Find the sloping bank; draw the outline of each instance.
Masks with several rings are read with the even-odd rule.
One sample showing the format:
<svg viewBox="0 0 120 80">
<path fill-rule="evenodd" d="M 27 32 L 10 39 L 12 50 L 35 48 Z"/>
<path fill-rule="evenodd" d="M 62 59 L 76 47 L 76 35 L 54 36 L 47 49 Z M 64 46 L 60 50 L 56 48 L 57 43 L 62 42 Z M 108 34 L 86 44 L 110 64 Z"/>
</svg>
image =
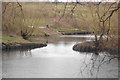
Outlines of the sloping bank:
<svg viewBox="0 0 120 80">
<path fill-rule="evenodd" d="M 47 46 L 47 44 L 43 43 L 22 43 L 10 44 L 2 43 L 2 50 L 7 50 L 20 49 L 31 49 L 43 47 Z"/>
<path fill-rule="evenodd" d="M 11 35 L 13 36 L 3 35 L 2 38 L 2 50 L 8 50 L 21 49 L 31 49 L 38 48 L 42 47 L 47 46 L 46 42 L 36 41 L 26 40 L 24 39 L 20 36 L 18 36 L 14 35 L 16 36 Z"/>
<path fill-rule="evenodd" d="M 85 52 L 95 52 L 96 50 L 94 43 L 94 41 L 90 41 L 92 42 L 87 42 L 79 43 L 74 45 L 73 48 L 74 51 Z M 97 49 L 98 52 L 107 52 L 113 54 L 117 54 L 118 52 L 118 48 L 113 46 L 109 46 L 104 43 L 106 42 L 102 42 L 98 48 Z"/>
</svg>

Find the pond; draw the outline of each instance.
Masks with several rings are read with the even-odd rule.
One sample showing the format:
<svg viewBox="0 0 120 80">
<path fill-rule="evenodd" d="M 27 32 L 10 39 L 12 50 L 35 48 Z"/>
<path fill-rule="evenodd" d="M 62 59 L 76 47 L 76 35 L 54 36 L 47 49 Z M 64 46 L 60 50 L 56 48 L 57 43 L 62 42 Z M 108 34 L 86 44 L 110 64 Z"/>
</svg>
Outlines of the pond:
<svg viewBox="0 0 120 80">
<path fill-rule="evenodd" d="M 84 42 L 92 40 L 95 37 L 92 35 L 65 35 L 61 36 L 55 36 L 47 37 L 43 40 L 45 40 L 49 43 L 48 44 L 46 47 L 33 49 L 29 50 L 22 50 L 4 51 L 3 54 L 3 78 L 118 78 L 118 60 L 116 59 L 111 59 L 112 55 L 108 54 L 104 53 L 106 52 L 102 52 L 98 55 L 93 54 L 95 53 L 77 52 L 72 50 L 72 48 L 75 44 Z M 36 40 L 39 40 L 39 38 L 36 38 Z"/>
</svg>

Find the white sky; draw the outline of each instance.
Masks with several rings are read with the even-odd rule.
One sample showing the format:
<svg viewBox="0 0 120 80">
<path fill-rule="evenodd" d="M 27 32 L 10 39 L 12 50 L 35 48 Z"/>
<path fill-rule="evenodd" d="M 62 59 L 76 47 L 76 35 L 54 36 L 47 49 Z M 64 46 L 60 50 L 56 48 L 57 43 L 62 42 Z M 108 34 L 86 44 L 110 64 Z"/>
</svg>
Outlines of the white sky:
<svg viewBox="0 0 120 80">
<path fill-rule="evenodd" d="M 50 1 L 54 2 L 57 0 L 1 0 L 4 2 L 17 2 L 15 1 L 24 2 L 47 2 L 49 1 L 52 2 Z M 120 0 L 77 0 L 78 1 L 81 2 L 98 2 L 102 1 L 107 2 L 111 2 L 120 1 Z M 58 0 L 56 1 L 63 2 L 76 2 L 76 1 L 76 0 Z"/>
</svg>

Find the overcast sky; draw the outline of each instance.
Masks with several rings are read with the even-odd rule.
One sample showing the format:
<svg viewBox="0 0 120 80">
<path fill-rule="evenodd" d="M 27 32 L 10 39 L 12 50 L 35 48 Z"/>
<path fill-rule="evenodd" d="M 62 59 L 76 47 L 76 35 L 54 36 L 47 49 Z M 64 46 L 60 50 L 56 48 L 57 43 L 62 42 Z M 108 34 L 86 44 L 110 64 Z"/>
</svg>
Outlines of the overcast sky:
<svg viewBox="0 0 120 80">
<path fill-rule="evenodd" d="M 76 2 L 76 1 L 76 0 L 5 0 L 1 0 L 4 2 L 13 2 L 17 1 L 24 2 L 49 2 L 47 1 L 53 2 L 57 1 L 62 2 Z M 111 2 L 120 1 L 118 0 L 78 0 L 77 1 L 78 1 L 81 2 L 101 2 L 99 1 Z"/>
</svg>

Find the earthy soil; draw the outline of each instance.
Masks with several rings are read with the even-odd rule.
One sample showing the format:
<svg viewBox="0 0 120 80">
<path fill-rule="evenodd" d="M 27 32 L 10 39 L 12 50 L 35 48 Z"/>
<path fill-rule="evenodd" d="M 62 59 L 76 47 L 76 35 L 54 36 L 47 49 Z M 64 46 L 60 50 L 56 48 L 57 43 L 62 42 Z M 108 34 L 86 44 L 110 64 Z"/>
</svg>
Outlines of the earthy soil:
<svg viewBox="0 0 120 80">
<path fill-rule="evenodd" d="M 20 49 L 31 49 L 43 47 L 47 46 L 47 44 L 39 43 L 20 43 L 12 44 L 8 44 L 2 43 L 2 50 L 7 50 Z"/>
<path fill-rule="evenodd" d="M 95 49 L 95 45 L 93 41 L 89 42 L 87 42 L 76 44 L 73 46 L 73 50 L 75 51 L 84 52 L 95 52 L 96 48 Z M 100 52 L 107 52 L 113 54 L 114 52 L 114 54 L 118 53 L 118 48 L 111 46 L 106 45 L 105 42 L 102 42 L 98 48 L 97 51 Z"/>
</svg>

